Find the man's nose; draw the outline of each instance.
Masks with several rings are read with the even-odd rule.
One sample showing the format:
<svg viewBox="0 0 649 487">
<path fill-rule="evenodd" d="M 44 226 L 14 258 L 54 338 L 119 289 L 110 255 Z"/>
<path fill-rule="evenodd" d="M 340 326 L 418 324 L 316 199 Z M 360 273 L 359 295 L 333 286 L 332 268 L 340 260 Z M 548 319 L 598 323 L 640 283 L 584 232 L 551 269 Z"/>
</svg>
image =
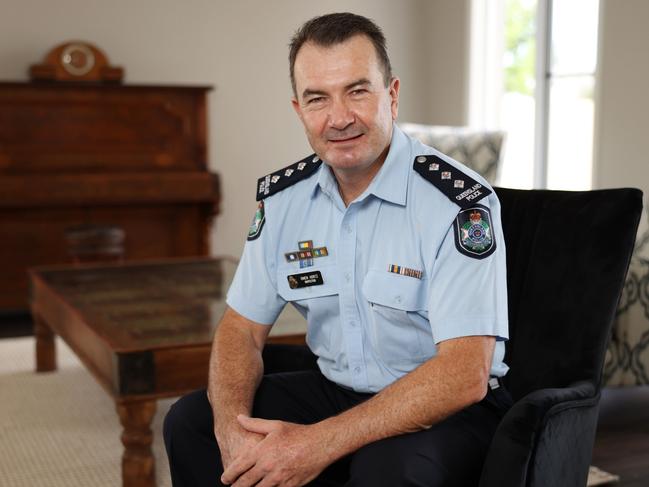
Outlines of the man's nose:
<svg viewBox="0 0 649 487">
<path fill-rule="evenodd" d="M 329 127 L 342 130 L 354 123 L 355 117 L 353 112 L 344 100 L 336 100 L 334 99 L 330 106 L 329 119 Z"/>
</svg>

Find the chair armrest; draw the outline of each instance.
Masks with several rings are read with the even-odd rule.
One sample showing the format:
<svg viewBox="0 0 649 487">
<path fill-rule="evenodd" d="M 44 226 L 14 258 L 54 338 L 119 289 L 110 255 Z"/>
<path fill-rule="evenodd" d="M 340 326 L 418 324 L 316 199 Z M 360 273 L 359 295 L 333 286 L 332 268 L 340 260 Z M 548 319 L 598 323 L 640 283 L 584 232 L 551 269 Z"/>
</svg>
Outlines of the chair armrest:
<svg viewBox="0 0 649 487">
<path fill-rule="evenodd" d="M 578 486 L 586 484 L 596 428 L 599 402 L 599 392 L 593 383 L 583 381 L 575 383 L 567 387 L 537 390 L 518 400 L 503 418 L 493 438 L 482 472 L 480 487 L 487 487 Z"/>
</svg>

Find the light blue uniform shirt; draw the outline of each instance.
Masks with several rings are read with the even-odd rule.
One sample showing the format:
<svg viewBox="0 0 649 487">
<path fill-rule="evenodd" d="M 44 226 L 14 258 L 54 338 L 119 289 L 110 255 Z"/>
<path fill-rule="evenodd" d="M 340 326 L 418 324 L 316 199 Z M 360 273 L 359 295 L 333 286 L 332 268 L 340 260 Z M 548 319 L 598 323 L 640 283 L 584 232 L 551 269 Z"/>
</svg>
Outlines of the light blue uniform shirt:
<svg viewBox="0 0 649 487">
<path fill-rule="evenodd" d="M 395 125 L 388 155 L 382 167 L 364 193 L 346 207 L 339 194 L 336 181 L 326 161 L 312 175 L 264 199 L 264 223 L 257 238 L 246 242 L 242 258 L 227 297 L 227 304 L 240 314 L 256 323 L 272 325 L 288 301 L 307 319 L 307 344 L 318 357 L 318 366 L 328 379 L 359 392 L 377 392 L 434 356 L 441 341 L 464 336 L 485 335 L 498 337 L 491 372 L 495 376 L 503 376 L 509 368 L 503 363 L 504 341 L 508 336 L 505 247 L 501 226 L 499 201 L 493 192 L 478 203 L 490 209 L 492 231 L 497 249 L 488 257 L 477 259 L 461 253 L 456 246 L 453 225 L 461 207 L 413 170 L 413 162 L 418 155 L 435 154 L 488 188 L 488 183 L 476 173 L 432 148 L 410 138 Z M 298 251 L 298 242 L 311 241 L 314 248 L 326 247 L 327 256 L 312 258 L 312 266 L 301 268 L 298 261 L 289 261 L 286 254 Z M 288 277 L 318 270 L 323 284 L 291 288 Z M 411 270 L 401 274 L 394 272 L 395 266 Z"/>
</svg>

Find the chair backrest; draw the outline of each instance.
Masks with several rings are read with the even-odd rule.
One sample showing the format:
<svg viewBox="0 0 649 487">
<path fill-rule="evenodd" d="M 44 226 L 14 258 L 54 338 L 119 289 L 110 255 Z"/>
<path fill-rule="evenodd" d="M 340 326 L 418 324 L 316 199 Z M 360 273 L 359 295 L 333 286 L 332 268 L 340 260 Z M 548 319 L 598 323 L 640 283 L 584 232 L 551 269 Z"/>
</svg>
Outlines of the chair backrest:
<svg viewBox="0 0 649 487">
<path fill-rule="evenodd" d="M 501 153 L 505 132 L 497 130 L 482 130 L 465 127 L 439 126 L 408 123 L 399 123 L 400 128 L 407 134 L 453 158 L 474 170 L 486 178 L 489 183 L 493 185 L 497 179 Z"/>
<path fill-rule="evenodd" d="M 510 333 L 505 360 L 510 367 L 506 382 L 515 400 L 536 389 L 565 386 L 580 380 L 589 380 L 599 387 L 606 346 L 631 255 L 642 208 L 642 191 L 635 189 L 618 189 L 575 192 L 540 190 L 520 190 L 495 188 L 502 205 L 502 221 L 507 253 Z"/>
</svg>

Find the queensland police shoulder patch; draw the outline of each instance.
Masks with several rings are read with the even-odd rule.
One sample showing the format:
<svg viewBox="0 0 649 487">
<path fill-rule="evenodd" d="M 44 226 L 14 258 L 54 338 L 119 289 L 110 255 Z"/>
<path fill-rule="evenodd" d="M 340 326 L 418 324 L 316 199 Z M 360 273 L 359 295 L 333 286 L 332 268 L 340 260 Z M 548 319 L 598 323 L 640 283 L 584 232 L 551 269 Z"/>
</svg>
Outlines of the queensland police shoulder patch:
<svg viewBox="0 0 649 487">
<path fill-rule="evenodd" d="M 496 245 L 489 208 L 485 206 L 476 204 L 459 212 L 453 225 L 455 238 L 455 246 L 459 252 L 470 257 L 480 259 L 484 258 L 492 254 L 496 250 Z"/>
<path fill-rule="evenodd" d="M 264 200 L 263 200 L 258 203 L 258 207 L 253 218 L 253 220 L 249 229 L 247 240 L 249 241 L 257 239 L 261 233 L 265 222 Z"/>
</svg>

